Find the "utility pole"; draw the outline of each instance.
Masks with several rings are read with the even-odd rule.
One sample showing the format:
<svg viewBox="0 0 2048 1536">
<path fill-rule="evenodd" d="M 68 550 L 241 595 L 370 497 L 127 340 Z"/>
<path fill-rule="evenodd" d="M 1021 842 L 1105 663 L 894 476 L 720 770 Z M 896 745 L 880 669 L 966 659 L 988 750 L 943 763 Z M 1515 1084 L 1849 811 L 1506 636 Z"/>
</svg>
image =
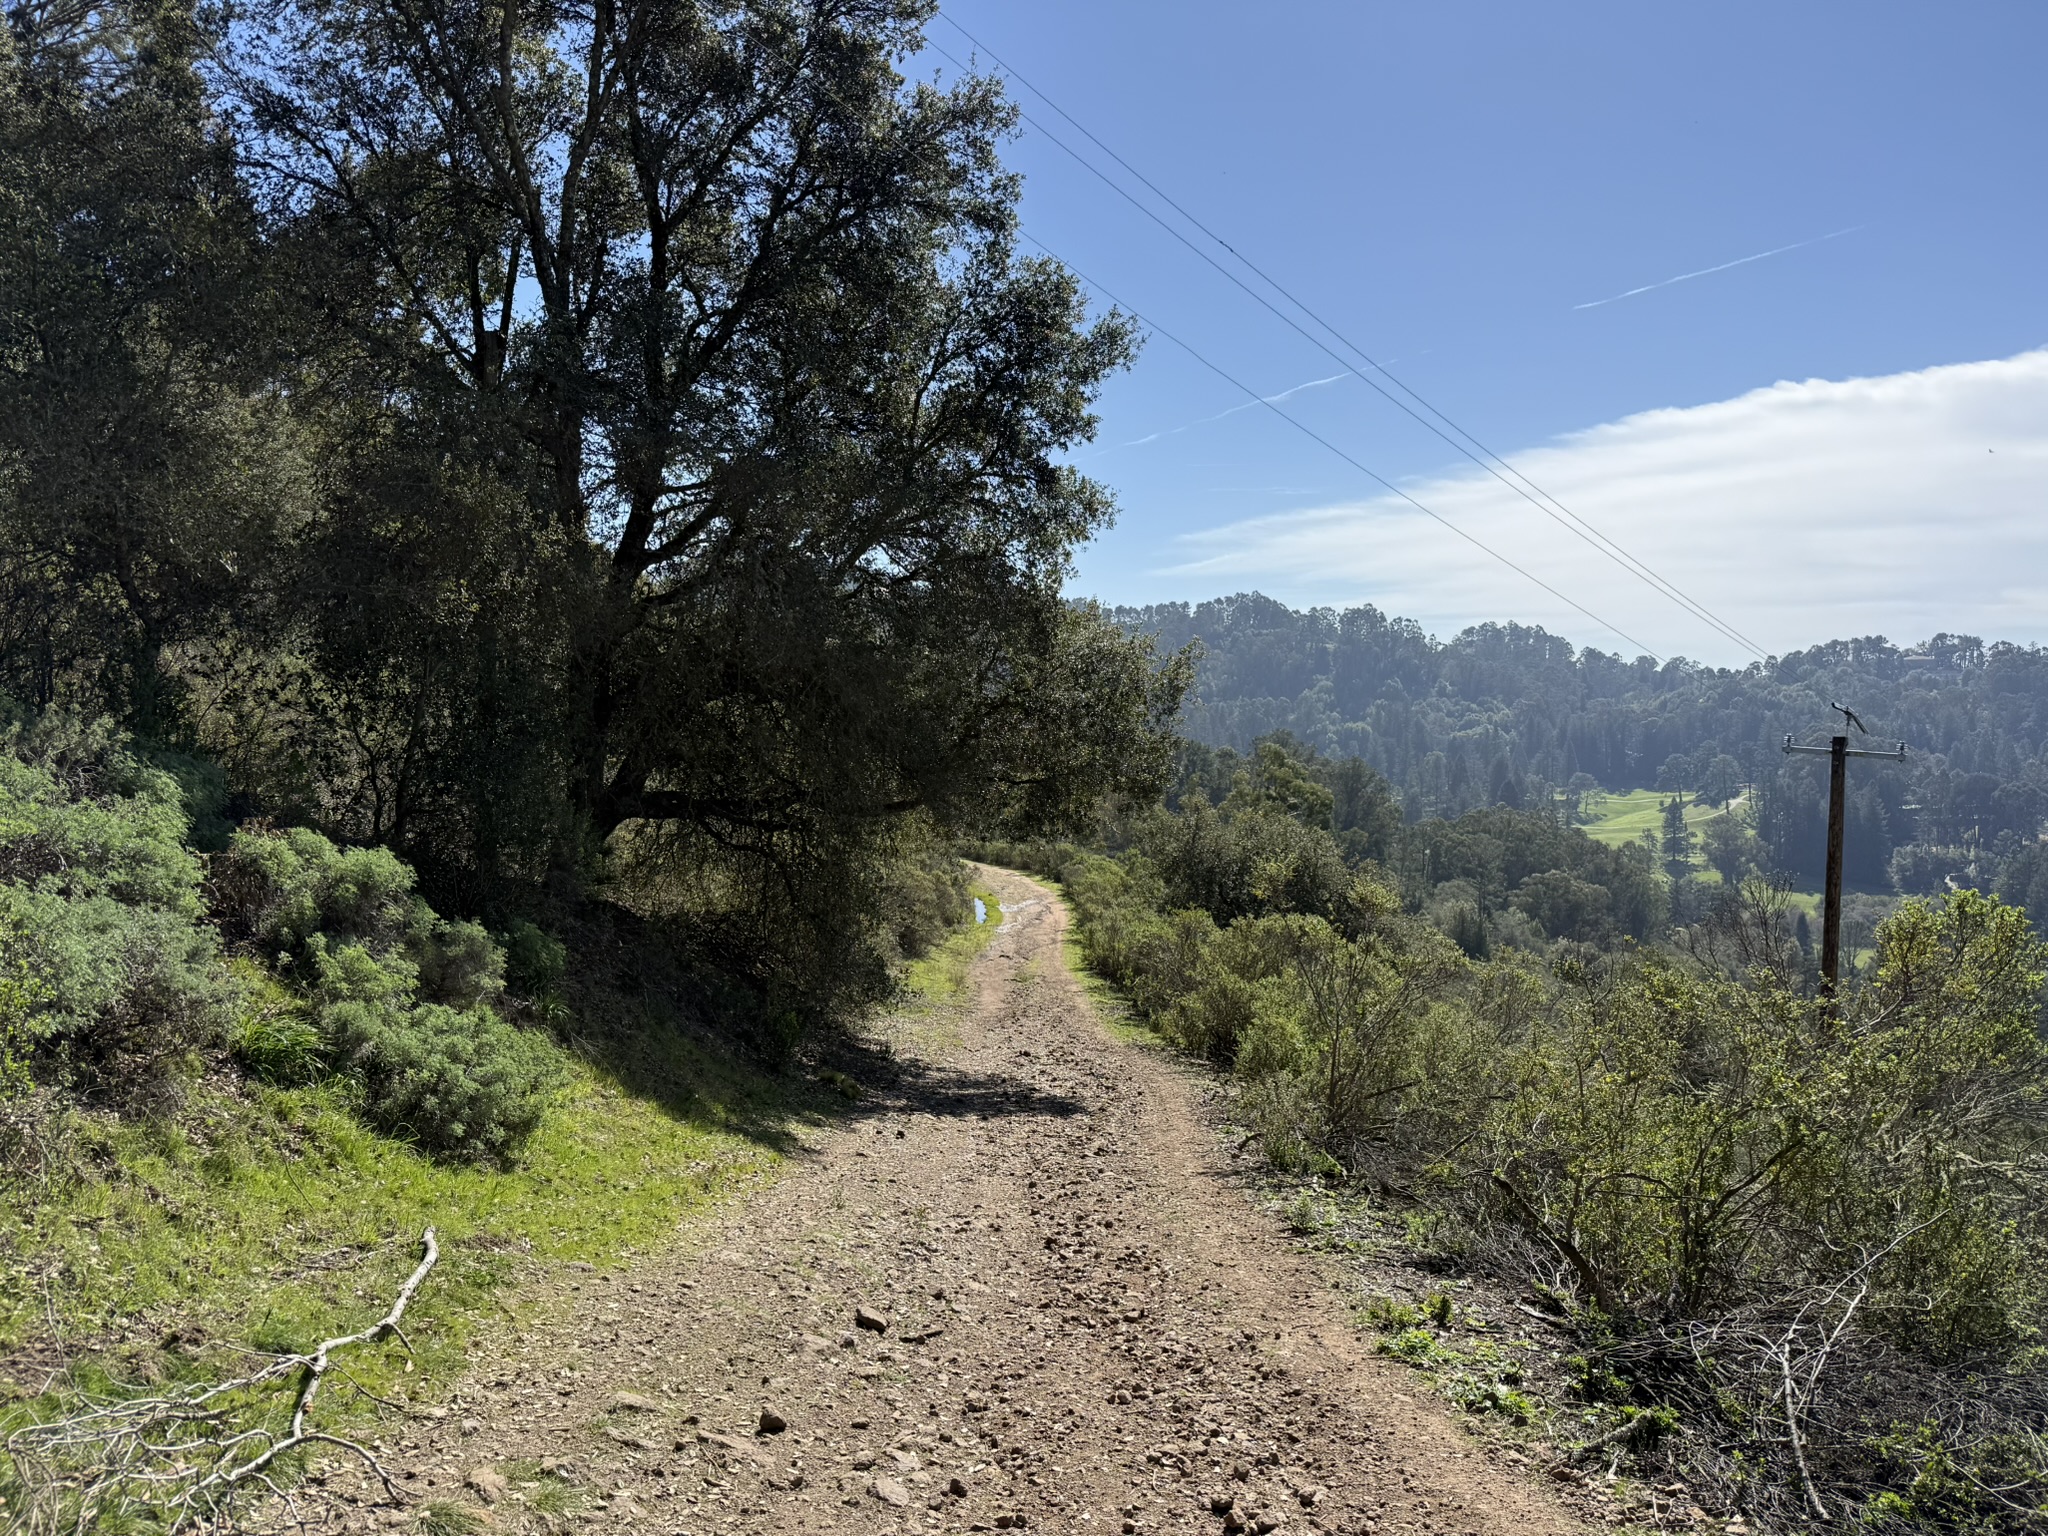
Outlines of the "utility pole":
<svg viewBox="0 0 2048 1536">
<path fill-rule="evenodd" d="M 1851 757 L 1880 758 L 1902 761 L 1906 758 L 1906 744 L 1901 740 L 1893 750 L 1851 749 L 1847 735 L 1833 735 L 1828 748 L 1795 744 L 1788 733 L 1781 748 L 1785 754 L 1829 755 L 1830 759 L 1830 794 L 1827 842 L 1822 963 L 1824 991 L 1832 999 L 1836 994 L 1839 982 L 1843 863 L 1847 759 Z"/>
</svg>

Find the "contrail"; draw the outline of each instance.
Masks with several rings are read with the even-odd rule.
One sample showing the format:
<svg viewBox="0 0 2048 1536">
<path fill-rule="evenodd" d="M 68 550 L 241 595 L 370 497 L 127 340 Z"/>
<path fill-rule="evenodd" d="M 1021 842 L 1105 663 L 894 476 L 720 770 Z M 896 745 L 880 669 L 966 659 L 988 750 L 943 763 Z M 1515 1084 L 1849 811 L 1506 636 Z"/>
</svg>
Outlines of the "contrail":
<svg viewBox="0 0 2048 1536">
<path fill-rule="evenodd" d="M 1116 444 L 1101 451 L 1106 452 L 1125 447 L 1139 446 L 1190 430 L 1194 427 L 1223 419 L 1231 415 L 1263 405 L 1280 403 L 1306 390 L 1335 382 L 1352 375 L 1347 371 L 1331 376 L 1309 380 L 1274 395 L 1243 403 L 1223 411 L 1171 429 L 1165 429 L 1126 443 Z"/>
<path fill-rule="evenodd" d="M 1573 306 L 1574 310 L 1587 310 L 1702 276 L 1708 275 L 1853 233 L 1867 226 L 1859 225 L 1835 231 L 1825 235 L 1790 244 L 1632 289 L 1610 297 Z"/>
</svg>

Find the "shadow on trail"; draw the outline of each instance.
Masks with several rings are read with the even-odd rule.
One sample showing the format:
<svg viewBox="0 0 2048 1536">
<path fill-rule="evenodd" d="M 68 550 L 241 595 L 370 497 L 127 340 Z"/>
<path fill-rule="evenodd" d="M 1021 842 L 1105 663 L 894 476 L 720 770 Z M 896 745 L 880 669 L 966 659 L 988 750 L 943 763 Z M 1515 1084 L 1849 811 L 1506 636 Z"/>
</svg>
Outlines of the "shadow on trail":
<svg viewBox="0 0 2048 1536">
<path fill-rule="evenodd" d="M 592 904 L 561 930 L 576 966 L 561 988 L 572 1017 L 558 1032 L 564 1043 L 629 1093 L 679 1121 L 737 1135 L 784 1156 L 804 1157 L 803 1126 L 851 1125 L 883 1115 L 908 1113 L 950 1118 L 1075 1117 L 1087 1109 L 1080 1100 L 1009 1074 L 973 1072 L 895 1054 L 873 1037 L 837 1032 L 811 1042 L 816 1058 L 809 1064 L 769 1048 L 748 1029 L 724 1029 L 709 1020 L 750 1018 L 759 1013 L 755 1000 L 689 961 L 672 932 L 619 907 Z"/>
<path fill-rule="evenodd" d="M 1087 1106 L 1080 1100 L 1007 1074 L 973 1073 L 946 1066 L 918 1062 L 899 1065 L 898 1079 L 855 1107 L 857 1113 L 921 1113 L 939 1117 L 992 1119 L 1031 1116 L 1070 1118 L 1087 1112 Z"/>
</svg>

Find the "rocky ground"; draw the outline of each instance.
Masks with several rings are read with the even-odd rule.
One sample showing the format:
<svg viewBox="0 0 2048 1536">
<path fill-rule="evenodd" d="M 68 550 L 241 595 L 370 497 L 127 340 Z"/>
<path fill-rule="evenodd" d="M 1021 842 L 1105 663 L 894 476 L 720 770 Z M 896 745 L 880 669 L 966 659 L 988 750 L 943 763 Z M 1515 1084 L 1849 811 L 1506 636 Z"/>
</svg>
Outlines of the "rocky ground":
<svg viewBox="0 0 2048 1536">
<path fill-rule="evenodd" d="M 968 1005 L 947 1030 L 900 1040 L 894 1081 L 876 1085 L 848 1127 L 816 1138 L 796 1167 L 729 1210 L 710 1233 L 674 1253 L 616 1273 L 572 1268 L 552 1278 L 437 1406 L 392 1426 L 382 1444 L 404 1498 L 396 1504 L 341 1458 L 303 1492 L 297 1514 L 311 1530 L 612 1530 L 657 1533 L 1111 1532 L 1560 1533 L 1580 1529 L 1534 1476 L 1464 1435 L 1414 1377 L 1371 1353 L 1349 1319 L 1337 1275 L 1246 1202 L 1223 1145 L 1198 1111 L 1200 1082 L 1161 1053 L 1114 1039 L 1059 956 L 1064 909 L 1024 877 L 987 870 L 1006 919 L 973 968 Z"/>
</svg>

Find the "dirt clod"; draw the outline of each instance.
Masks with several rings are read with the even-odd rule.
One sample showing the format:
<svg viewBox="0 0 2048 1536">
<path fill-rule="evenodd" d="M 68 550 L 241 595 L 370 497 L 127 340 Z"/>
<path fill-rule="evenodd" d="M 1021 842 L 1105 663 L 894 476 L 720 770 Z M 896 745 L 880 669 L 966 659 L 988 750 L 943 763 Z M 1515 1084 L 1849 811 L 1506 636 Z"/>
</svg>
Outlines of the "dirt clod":
<svg viewBox="0 0 2048 1536">
<path fill-rule="evenodd" d="M 464 1484 L 486 1505 L 493 1505 L 503 1499 L 509 1490 L 509 1482 L 503 1474 L 488 1466 L 476 1466 L 465 1475 Z"/>
</svg>

